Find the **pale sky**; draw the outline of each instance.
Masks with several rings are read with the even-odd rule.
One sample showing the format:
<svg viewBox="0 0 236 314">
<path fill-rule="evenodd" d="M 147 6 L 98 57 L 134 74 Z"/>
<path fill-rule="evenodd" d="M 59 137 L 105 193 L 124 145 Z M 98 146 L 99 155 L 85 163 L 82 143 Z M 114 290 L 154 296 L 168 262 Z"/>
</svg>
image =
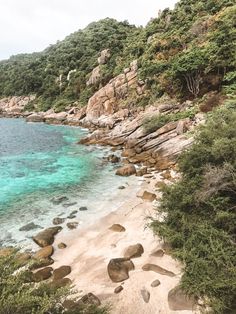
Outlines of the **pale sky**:
<svg viewBox="0 0 236 314">
<path fill-rule="evenodd" d="M 83 28 L 91 22 L 107 17 L 114 18 L 120 21 L 127 20 L 132 24 L 141 25 L 145 25 L 152 17 L 156 17 L 159 9 L 163 9 L 167 7 L 173 8 L 177 0 L 118 0 L 114 1 L 110 0 L 0 0 L 0 60 L 18 53 L 26 53 L 36 51 L 41 51 L 49 45 L 54 43 L 58 40 L 62 40 L 63 38 L 71 33 Z"/>
</svg>

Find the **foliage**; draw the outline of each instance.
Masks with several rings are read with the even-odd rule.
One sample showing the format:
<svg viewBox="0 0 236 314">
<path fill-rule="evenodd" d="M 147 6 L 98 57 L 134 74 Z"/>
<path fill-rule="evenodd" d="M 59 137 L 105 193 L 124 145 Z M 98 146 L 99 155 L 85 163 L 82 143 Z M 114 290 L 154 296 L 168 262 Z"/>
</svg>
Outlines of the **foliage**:
<svg viewBox="0 0 236 314">
<path fill-rule="evenodd" d="M 173 254 L 184 263 L 184 272 L 181 284 L 187 293 L 203 298 L 211 306 L 213 313 L 236 313 L 236 250 L 235 246 L 236 236 L 236 206 L 236 164 L 235 160 L 236 148 L 236 131 L 235 127 L 236 111 L 236 101 L 232 101 L 225 107 L 220 108 L 209 115 L 209 120 L 206 125 L 201 127 L 194 144 L 187 152 L 183 153 L 179 161 L 179 166 L 182 173 L 182 179 L 174 185 L 165 188 L 160 208 L 165 214 L 164 222 L 154 221 L 151 227 L 170 243 L 173 249 Z"/>
<path fill-rule="evenodd" d="M 65 311 L 62 304 L 70 292 L 70 288 L 60 288 L 54 287 L 46 283 L 35 283 L 31 281 L 32 279 L 31 273 L 27 269 L 27 264 L 22 268 L 22 263 L 19 257 L 19 253 L 15 250 L 5 256 L 0 256 L 0 314 L 50 314 L 73 313 L 70 311 Z M 87 306 L 75 313 L 77 314 L 107 314 L 107 309 L 103 307 Z"/>
<path fill-rule="evenodd" d="M 0 96 L 31 94 L 36 94 L 38 110 L 46 110 L 53 107 L 63 110 L 64 106 L 59 106 L 54 104 L 67 99 L 69 103 L 77 102 L 79 106 L 87 104 L 88 100 L 99 87 L 103 86 L 112 78 L 122 72 L 124 68 L 129 67 L 130 62 L 137 59 L 139 67 L 139 77 L 146 82 L 150 99 L 149 103 L 166 94 L 174 98 L 191 99 L 202 96 L 211 90 L 231 95 L 235 93 L 235 77 L 232 73 L 236 72 L 236 33 L 235 20 L 236 8 L 235 1 L 229 0 L 179 0 L 173 10 L 166 9 L 162 11 L 159 17 L 151 20 L 146 27 L 136 27 L 125 22 L 119 22 L 109 18 L 89 24 L 85 29 L 76 32 L 39 53 L 17 55 L 0 62 Z M 110 49 L 111 56 L 106 65 L 101 65 L 101 76 L 99 82 L 93 87 L 85 85 L 97 63 L 97 59 L 102 49 Z"/>
<path fill-rule="evenodd" d="M 181 112 L 166 114 L 160 114 L 149 117 L 145 119 L 144 118 L 143 124 L 144 130 L 145 128 L 146 133 L 151 133 L 157 130 L 162 127 L 166 124 L 170 122 L 174 122 L 179 120 L 188 118 L 192 119 L 195 115 L 197 113 L 197 109 L 195 108 L 191 108 L 193 109 L 184 110 L 186 111 Z"/>
</svg>

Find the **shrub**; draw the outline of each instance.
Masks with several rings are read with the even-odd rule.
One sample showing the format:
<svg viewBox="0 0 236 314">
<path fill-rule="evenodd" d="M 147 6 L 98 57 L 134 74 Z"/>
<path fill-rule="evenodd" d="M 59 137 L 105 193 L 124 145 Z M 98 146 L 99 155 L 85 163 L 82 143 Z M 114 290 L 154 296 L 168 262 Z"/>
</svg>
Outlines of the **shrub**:
<svg viewBox="0 0 236 314">
<path fill-rule="evenodd" d="M 184 263 L 184 272 L 181 283 L 183 289 L 189 294 L 204 299 L 206 304 L 210 305 L 212 313 L 224 314 L 236 312 L 236 249 L 235 245 L 236 237 L 236 180 L 236 163 L 235 159 L 236 149 L 236 131 L 235 127 L 236 115 L 236 102 L 231 102 L 230 104 L 215 111 L 211 114 L 206 125 L 202 126 L 194 144 L 187 152 L 183 153 L 179 161 L 179 166 L 182 173 L 182 179 L 177 183 L 164 189 L 163 196 L 159 210 L 165 213 L 165 220 L 161 222 L 154 220 L 151 225 L 155 232 L 159 233 L 172 246 L 173 254 Z"/>
</svg>

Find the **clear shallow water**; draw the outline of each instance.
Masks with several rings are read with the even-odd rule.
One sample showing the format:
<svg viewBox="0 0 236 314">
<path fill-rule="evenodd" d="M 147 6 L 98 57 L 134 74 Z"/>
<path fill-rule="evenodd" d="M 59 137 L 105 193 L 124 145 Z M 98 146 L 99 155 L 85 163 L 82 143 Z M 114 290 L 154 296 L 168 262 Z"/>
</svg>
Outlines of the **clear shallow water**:
<svg viewBox="0 0 236 314">
<path fill-rule="evenodd" d="M 31 236 L 41 229 L 32 230 L 25 232 L 19 231 L 19 227 L 32 222 L 43 227 L 48 227 L 52 225 L 52 219 L 57 216 L 66 217 L 74 210 L 78 210 L 80 206 L 87 206 L 89 211 L 79 212 L 75 220 L 79 219 L 82 223 L 90 222 L 97 219 L 101 215 L 114 209 L 125 195 L 124 191 L 119 191 L 117 202 L 111 203 L 111 199 L 117 192 L 119 185 L 126 183 L 127 179 L 115 176 L 113 166 L 104 162 L 103 156 L 110 151 L 94 147 L 88 147 L 76 144 L 78 140 L 85 135 L 87 131 L 82 129 L 64 126 L 55 126 L 43 124 L 28 124 L 22 119 L 0 119 L 0 222 L 2 231 L 0 235 L 0 245 L 20 244 L 22 246 L 28 246 L 32 243 Z M 68 196 L 68 202 L 76 202 L 74 206 L 66 207 L 62 204 L 54 205 L 51 200 L 53 196 Z"/>
</svg>

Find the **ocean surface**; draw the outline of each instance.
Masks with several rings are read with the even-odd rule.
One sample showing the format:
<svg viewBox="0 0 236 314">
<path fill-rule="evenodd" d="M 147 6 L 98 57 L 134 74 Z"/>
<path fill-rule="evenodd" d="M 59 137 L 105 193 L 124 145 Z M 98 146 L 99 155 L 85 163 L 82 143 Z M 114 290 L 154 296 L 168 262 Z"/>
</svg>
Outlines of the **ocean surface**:
<svg viewBox="0 0 236 314">
<path fill-rule="evenodd" d="M 86 135 L 87 130 L 80 128 L 65 126 L 56 126 L 37 123 L 27 123 L 22 119 L 2 119 L 0 121 L 0 223 L 1 227 L 0 240 L 0 246 L 11 245 L 17 245 L 23 247 L 31 247 L 33 241 L 31 237 L 43 228 L 52 226 L 52 220 L 56 217 L 62 217 L 67 219 L 65 224 L 70 221 L 78 221 L 81 225 L 92 222 L 103 215 L 113 210 L 127 197 L 124 190 L 118 190 L 119 186 L 127 184 L 127 178 L 115 176 L 114 171 L 115 166 L 107 162 L 104 157 L 110 153 L 109 148 L 105 149 L 98 146 L 85 146 L 77 144 L 78 140 Z M 21 232 L 19 229 L 29 223 L 33 223 L 39 227 Z M 63 196 L 68 199 L 58 204 L 54 204 L 53 199 Z M 78 211 L 75 218 L 71 220 L 67 218 L 76 209 Z M 78 209 L 84 205 L 89 210 L 83 211 Z"/>
</svg>

